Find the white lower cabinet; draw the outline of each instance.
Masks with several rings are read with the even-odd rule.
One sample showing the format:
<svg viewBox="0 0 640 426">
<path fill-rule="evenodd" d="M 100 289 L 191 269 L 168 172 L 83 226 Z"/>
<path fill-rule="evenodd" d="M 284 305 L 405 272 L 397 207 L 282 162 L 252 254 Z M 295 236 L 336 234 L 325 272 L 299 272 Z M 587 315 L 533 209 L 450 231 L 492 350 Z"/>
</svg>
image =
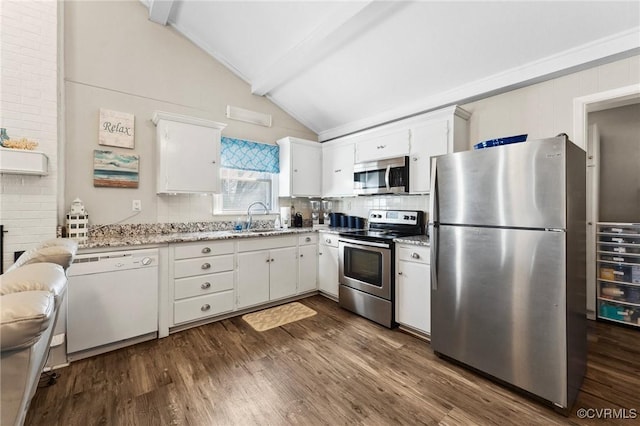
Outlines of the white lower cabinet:
<svg viewBox="0 0 640 426">
<path fill-rule="evenodd" d="M 298 285 L 297 292 L 298 294 L 307 292 L 317 290 L 318 266 L 318 234 L 310 234 L 299 237 L 298 272 Z"/>
<path fill-rule="evenodd" d="M 237 295 L 236 306 L 240 309 L 295 295 L 297 288 L 297 241 L 295 236 L 249 239 L 238 242 L 237 269 Z"/>
<path fill-rule="evenodd" d="M 172 285 L 173 317 L 172 325 L 176 325 L 209 317 L 232 311 L 234 307 L 234 283 L 235 279 L 234 264 L 234 257 L 235 247 L 233 242 L 227 241 L 218 242 L 209 241 L 205 242 L 188 243 L 172 245 L 171 251 L 170 281 Z"/>
<path fill-rule="evenodd" d="M 269 300 L 275 300 L 295 295 L 297 288 L 297 278 L 296 274 L 297 266 L 297 252 L 296 247 L 290 247 L 286 248 L 276 249 L 270 251 L 271 257 L 269 266 L 270 270 L 269 277 L 270 282 L 269 289 Z"/>
<path fill-rule="evenodd" d="M 173 316 L 167 315 L 170 328 L 247 308 L 258 307 L 263 304 L 318 290 L 318 233 L 272 237 L 242 238 L 234 240 L 171 244 L 169 251 L 169 305 Z M 335 293 L 337 298 L 337 242 L 336 238 Z"/>
<path fill-rule="evenodd" d="M 396 244 L 396 295 L 395 306 L 397 323 L 423 333 L 430 334 L 430 280 L 429 247 L 410 245 Z"/>
<path fill-rule="evenodd" d="M 338 246 L 338 235 L 330 233 L 319 233 L 318 258 L 318 288 L 321 292 L 329 295 L 337 299 L 338 297 L 339 279 L 338 272 L 339 259 Z"/>
<path fill-rule="evenodd" d="M 242 308 L 263 303 L 269 301 L 270 265 L 270 255 L 269 251 L 258 251 L 238 254 L 238 275 L 237 298 L 237 307 Z"/>
</svg>

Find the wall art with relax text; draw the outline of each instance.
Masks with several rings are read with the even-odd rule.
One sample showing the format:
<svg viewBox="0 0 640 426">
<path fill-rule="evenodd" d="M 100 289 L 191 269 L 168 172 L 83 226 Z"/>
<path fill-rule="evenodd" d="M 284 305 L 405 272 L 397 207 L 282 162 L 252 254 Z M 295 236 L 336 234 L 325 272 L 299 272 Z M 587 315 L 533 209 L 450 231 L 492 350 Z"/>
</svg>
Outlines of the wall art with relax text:
<svg viewBox="0 0 640 426">
<path fill-rule="evenodd" d="M 133 149 L 134 147 L 134 122 L 135 118 L 133 114 L 109 110 L 100 108 L 99 117 L 99 144 L 102 145 Z"/>
</svg>

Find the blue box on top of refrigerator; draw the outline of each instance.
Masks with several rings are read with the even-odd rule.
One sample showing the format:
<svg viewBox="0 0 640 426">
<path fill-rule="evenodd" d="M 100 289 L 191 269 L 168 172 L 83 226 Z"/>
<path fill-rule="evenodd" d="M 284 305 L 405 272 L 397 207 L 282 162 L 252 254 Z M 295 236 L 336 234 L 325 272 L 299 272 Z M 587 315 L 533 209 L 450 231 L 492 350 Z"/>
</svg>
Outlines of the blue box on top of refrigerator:
<svg viewBox="0 0 640 426">
<path fill-rule="evenodd" d="M 464 364 L 545 400 L 561 411 L 568 412 L 576 398 L 584 376 L 586 361 L 586 175 L 585 152 L 563 136 L 446 155 L 433 158 L 430 218 L 432 288 L 431 293 L 432 324 L 431 345 L 436 353 Z"/>
</svg>

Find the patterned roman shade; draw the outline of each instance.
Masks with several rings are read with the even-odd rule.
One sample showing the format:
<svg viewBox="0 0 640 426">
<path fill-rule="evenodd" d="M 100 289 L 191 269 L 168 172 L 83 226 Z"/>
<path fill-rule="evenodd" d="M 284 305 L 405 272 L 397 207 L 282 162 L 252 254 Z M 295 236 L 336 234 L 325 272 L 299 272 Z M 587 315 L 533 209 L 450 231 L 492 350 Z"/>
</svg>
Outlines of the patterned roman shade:
<svg viewBox="0 0 640 426">
<path fill-rule="evenodd" d="M 221 166 L 227 168 L 272 173 L 279 173 L 279 147 L 276 145 L 272 145 L 244 140 L 222 137 L 221 140 Z"/>
</svg>

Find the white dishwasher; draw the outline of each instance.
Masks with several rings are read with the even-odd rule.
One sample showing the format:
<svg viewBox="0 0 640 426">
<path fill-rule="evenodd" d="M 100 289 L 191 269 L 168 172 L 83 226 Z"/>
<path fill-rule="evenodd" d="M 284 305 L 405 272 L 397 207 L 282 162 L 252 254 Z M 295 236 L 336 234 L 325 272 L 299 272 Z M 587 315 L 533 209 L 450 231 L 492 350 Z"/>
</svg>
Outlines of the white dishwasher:
<svg viewBox="0 0 640 426">
<path fill-rule="evenodd" d="M 158 261 L 159 257 L 157 248 L 136 250 L 77 255 L 68 272 L 67 346 L 68 360 L 76 360 L 125 346 L 126 340 L 143 336 L 148 340 L 157 336 L 158 326 Z"/>
</svg>

